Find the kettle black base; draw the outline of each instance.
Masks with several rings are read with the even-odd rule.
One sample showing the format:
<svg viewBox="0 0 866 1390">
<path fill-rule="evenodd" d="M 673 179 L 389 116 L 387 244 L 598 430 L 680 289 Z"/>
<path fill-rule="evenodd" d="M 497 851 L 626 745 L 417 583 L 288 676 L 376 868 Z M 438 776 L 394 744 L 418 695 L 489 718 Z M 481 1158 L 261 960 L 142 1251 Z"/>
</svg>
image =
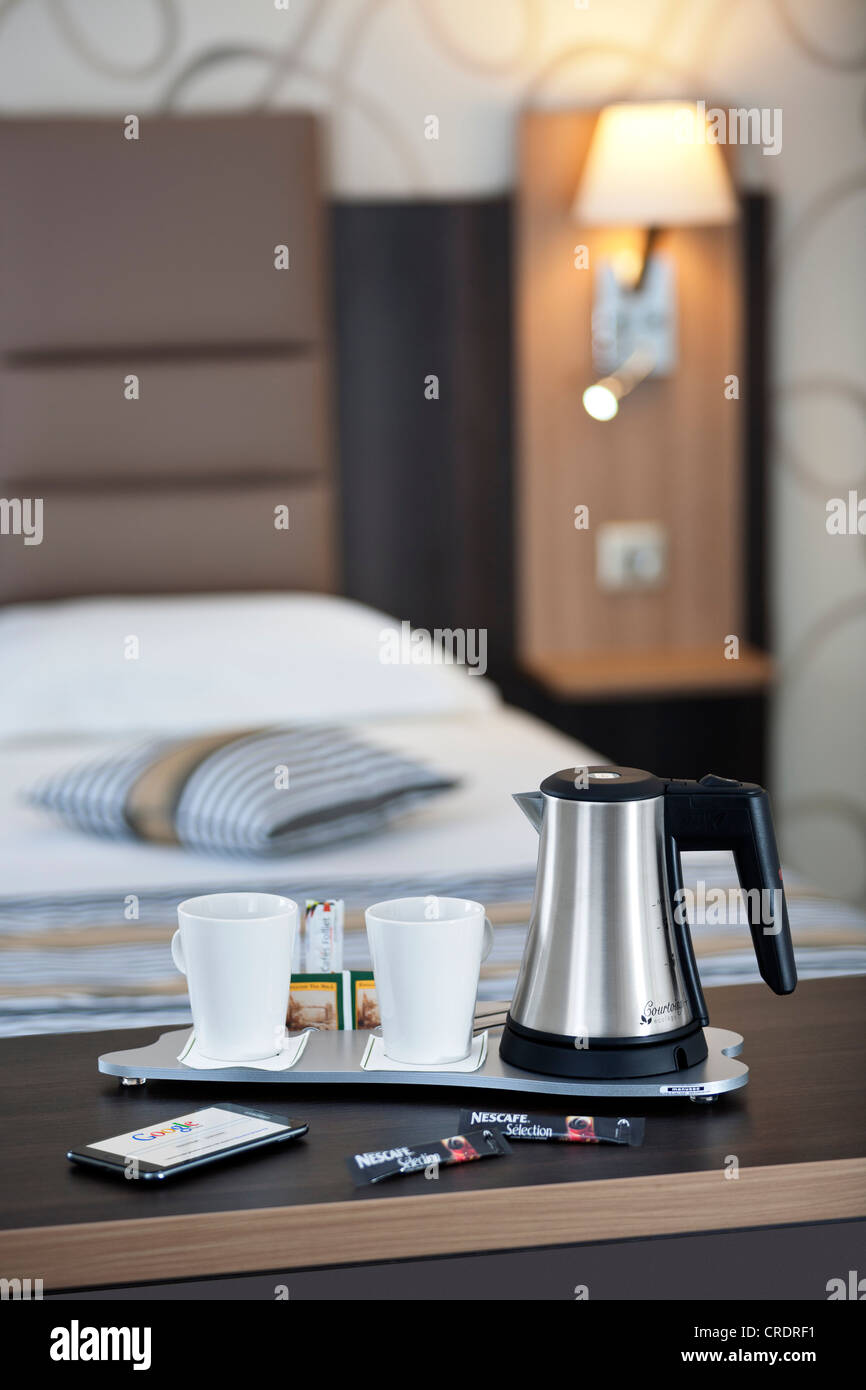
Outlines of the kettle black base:
<svg viewBox="0 0 866 1390">
<path fill-rule="evenodd" d="M 509 1015 L 500 1041 L 500 1055 L 504 1061 L 520 1069 L 555 1076 L 586 1080 L 614 1080 L 675 1073 L 698 1064 L 707 1058 L 708 1052 L 704 1031 L 699 1022 L 659 1036 L 609 1039 L 574 1039 L 537 1031 L 519 1024 Z"/>
</svg>

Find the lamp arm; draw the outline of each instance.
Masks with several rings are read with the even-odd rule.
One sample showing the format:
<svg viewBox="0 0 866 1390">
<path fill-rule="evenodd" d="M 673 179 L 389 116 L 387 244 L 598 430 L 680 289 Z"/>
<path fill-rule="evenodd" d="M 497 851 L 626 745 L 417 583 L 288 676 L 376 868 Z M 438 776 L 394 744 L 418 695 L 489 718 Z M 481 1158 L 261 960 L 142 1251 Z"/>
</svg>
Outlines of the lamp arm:
<svg viewBox="0 0 866 1390">
<path fill-rule="evenodd" d="M 639 274 L 630 291 L 634 293 L 641 291 L 645 281 L 648 265 L 660 231 L 659 226 L 651 226 L 647 229 L 642 252 L 642 259 Z"/>
</svg>

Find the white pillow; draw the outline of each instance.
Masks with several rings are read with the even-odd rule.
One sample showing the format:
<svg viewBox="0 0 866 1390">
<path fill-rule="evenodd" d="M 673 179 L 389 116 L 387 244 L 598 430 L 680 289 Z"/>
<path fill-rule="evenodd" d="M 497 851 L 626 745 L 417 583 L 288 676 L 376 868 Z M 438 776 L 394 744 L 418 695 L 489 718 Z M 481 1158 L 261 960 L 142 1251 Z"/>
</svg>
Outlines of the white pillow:
<svg viewBox="0 0 866 1390">
<path fill-rule="evenodd" d="M 487 710 L 499 700 L 494 687 L 480 675 L 440 662 L 388 664 L 386 633 L 400 628 L 398 621 L 353 601 L 323 595 L 263 594 L 97 598 L 11 605 L 0 613 L 0 736 L 61 733 L 195 732 L 304 721 L 356 720 L 425 713 Z"/>
</svg>

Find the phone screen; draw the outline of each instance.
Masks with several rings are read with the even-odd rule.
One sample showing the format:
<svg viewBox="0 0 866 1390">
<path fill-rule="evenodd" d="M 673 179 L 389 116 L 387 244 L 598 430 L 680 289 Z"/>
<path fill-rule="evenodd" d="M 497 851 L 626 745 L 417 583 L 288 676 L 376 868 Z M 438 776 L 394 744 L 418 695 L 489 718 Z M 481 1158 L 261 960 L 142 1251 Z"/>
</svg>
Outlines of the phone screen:
<svg viewBox="0 0 866 1390">
<path fill-rule="evenodd" d="M 91 1143 L 69 1154 L 70 1158 L 104 1162 L 114 1166 L 127 1165 L 133 1159 L 144 1173 L 177 1169 L 181 1166 L 210 1160 L 244 1147 L 265 1143 L 280 1136 L 295 1135 L 305 1132 L 306 1126 L 234 1106 L 214 1106 L 141 1127 L 106 1140 Z"/>
</svg>

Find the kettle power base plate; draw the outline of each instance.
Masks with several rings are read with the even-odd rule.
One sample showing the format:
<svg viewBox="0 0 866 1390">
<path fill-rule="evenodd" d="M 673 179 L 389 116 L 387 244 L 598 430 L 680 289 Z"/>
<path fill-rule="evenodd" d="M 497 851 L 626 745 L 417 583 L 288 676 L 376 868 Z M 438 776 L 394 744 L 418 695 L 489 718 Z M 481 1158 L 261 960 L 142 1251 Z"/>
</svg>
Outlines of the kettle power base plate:
<svg viewBox="0 0 866 1390">
<path fill-rule="evenodd" d="M 746 1085 L 749 1068 L 737 1059 L 744 1043 L 741 1035 L 711 1026 L 704 1029 L 709 1055 L 696 1066 L 675 1072 L 622 1080 L 573 1080 L 520 1070 L 502 1061 L 497 1050 L 502 1027 L 490 1027 L 486 1060 L 476 1072 L 418 1071 L 366 1071 L 360 1065 L 370 1038 L 369 1031 L 314 1031 L 298 1063 L 291 1069 L 274 1073 L 234 1064 L 211 1070 L 192 1069 L 177 1060 L 192 1029 L 167 1031 L 147 1047 L 101 1055 L 98 1061 L 99 1072 L 118 1077 L 125 1086 L 155 1080 L 291 1086 L 300 1085 L 423 1086 L 521 1092 L 530 1094 L 622 1098 L 640 1097 L 685 1098 L 705 1102 Z"/>
</svg>

